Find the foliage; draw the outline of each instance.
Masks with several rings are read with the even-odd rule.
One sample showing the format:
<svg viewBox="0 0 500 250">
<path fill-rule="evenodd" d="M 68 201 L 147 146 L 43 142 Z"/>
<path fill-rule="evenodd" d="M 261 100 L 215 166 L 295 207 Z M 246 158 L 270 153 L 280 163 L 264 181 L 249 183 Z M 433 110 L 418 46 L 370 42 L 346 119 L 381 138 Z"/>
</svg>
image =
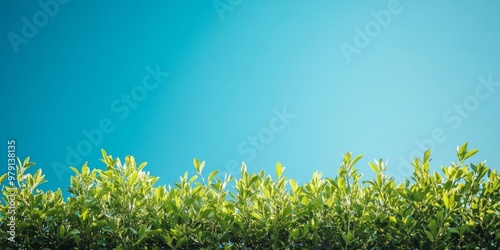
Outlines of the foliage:
<svg viewBox="0 0 500 250">
<path fill-rule="evenodd" d="M 44 192 L 36 188 L 45 181 L 40 169 L 33 174 L 25 173 L 33 164 L 28 158 L 22 163 L 18 158 L 16 200 L 16 244 L 8 241 L 8 196 L 12 189 L 6 186 L 2 187 L 3 200 L 0 204 L 0 245 L 26 249 L 500 249 L 500 183 L 497 171 L 487 168 L 484 161 L 475 165 L 464 162 L 478 150 L 467 150 L 467 143 L 457 148 L 458 162 L 442 168 L 442 173 L 430 173 L 430 151 L 413 161 L 414 171 L 410 178 L 399 184 L 385 173 L 387 166 L 382 160 L 368 163 L 375 174 L 374 179 L 363 181 L 354 165 L 361 157 L 346 153 L 335 178 L 323 178 L 321 173 L 315 172 L 309 182 L 301 185 L 283 175 L 284 167 L 277 162 L 275 177 L 263 173 L 248 173 L 244 162 L 241 168 L 241 177 L 237 178 L 225 175 L 223 179 L 218 178 L 218 170 L 206 175 L 201 174 L 206 163 L 194 159 L 195 174 L 190 176 L 187 171 L 174 186 L 153 186 L 158 179 L 143 171 L 147 163 L 137 164 L 132 156 L 127 156 L 124 163 L 102 151 L 105 170 L 97 169 L 90 170 L 86 163 L 79 169 L 71 167 L 75 174 L 71 177 L 69 189 L 70 197 L 64 202 L 61 190 Z"/>
</svg>

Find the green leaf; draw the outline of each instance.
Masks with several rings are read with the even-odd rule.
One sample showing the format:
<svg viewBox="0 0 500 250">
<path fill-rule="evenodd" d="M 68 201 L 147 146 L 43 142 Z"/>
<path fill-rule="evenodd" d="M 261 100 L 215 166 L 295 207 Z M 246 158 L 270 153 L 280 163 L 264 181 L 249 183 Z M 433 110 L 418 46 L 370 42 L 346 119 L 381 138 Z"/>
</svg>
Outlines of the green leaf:
<svg viewBox="0 0 500 250">
<path fill-rule="evenodd" d="M 372 170 L 377 173 L 381 171 L 380 170 L 376 164 L 372 162 L 370 162 L 368 163 Z"/>
<path fill-rule="evenodd" d="M 470 229 L 470 227 L 468 225 L 464 224 L 463 224 L 460 229 L 459 231 L 459 235 L 462 236 L 466 233 L 465 232 L 469 231 Z"/>
<path fill-rule="evenodd" d="M 463 159 L 464 160 L 465 160 L 471 157 L 476 154 L 479 150 L 475 149 L 468 151 L 465 155 Z"/>
<path fill-rule="evenodd" d="M 263 217 L 255 212 L 252 212 L 251 215 L 255 218 L 259 220 Z"/>
<path fill-rule="evenodd" d="M 347 245 L 351 242 L 352 238 L 353 237 L 351 232 L 349 231 L 346 233 L 342 233 L 342 237 L 344 240 L 344 241 L 346 244 Z"/>
<path fill-rule="evenodd" d="M 445 192 L 444 194 L 443 192 L 442 199 L 446 209 L 450 210 L 451 205 L 450 198 L 449 198 L 447 193 Z"/>
<path fill-rule="evenodd" d="M 201 189 L 202 191 L 203 186 L 199 186 L 195 187 L 192 191 L 192 194 L 193 196 L 197 194 Z"/>
<path fill-rule="evenodd" d="M 241 172 L 244 173 L 248 172 L 247 171 L 247 167 L 245 163 L 246 162 L 242 162 L 241 168 Z"/>
<path fill-rule="evenodd" d="M 352 160 L 351 165 L 353 165 L 363 157 L 363 155 L 359 155 L 357 156 Z"/>
<path fill-rule="evenodd" d="M 82 167 L 82 173 L 83 175 L 87 175 L 89 172 L 89 166 L 88 168 L 87 163 L 86 161 Z"/>
<path fill-rule="evenodd" d="M 298 186 L 296 181 L 294 179 L 290 179 L 289 182 L 292 189 L 292 191 L 296 192 Z"/>
<path fill-rule="evenodd" d="M 83 221 L 85 221 L 87 217 L 89 210 L 85 210 L 80 216 Z"/>
<path fill-rule="evenodd" d="M 283 217 L 288 218 L 288 216 L 290 216 L 292 212 L 292 207 L 288 204 L 283 211 Z"/>
<path fill-rule="evenodd" d="M 106 160 L 108 158 L 107 155 L 106 151 L 105 150 L 101 148 L 101 153 L 104 160 Z"/>
<path fill-rule="evenodd" d="M 144 163 L 141 163 L 138 169 L 138 171 L 142 170 L 145 166 L 146 168 L 147 162 L 142 162 Z"/>
<path fill-rule="evenodd" d="M 72 166 L 68 167 L 77 175 L 79 175 L 79 173 L 78 169 Z"/>
<path fill-rule="evenodd" d="M 135 228 L 129 227 L 128 230 L 130 230 L 133 234 L 137 235 L 138 234 L 137 230 L 133 229 Z"/>
<path fill-rule="evenodd" d="M 185 238 L 187 237 L 183 237 L 181 238 L 180 238 L 177 242 L 175 246 L 177 247 L 175 248 L 180 248 L 184 243 L 187 239 Z"/>
<path fill-rule="evenodd" d="M 199 172 L 201 175 L 201 171 L 202 172 L 205 165 L 205 161 L 202 161 L 200 164 L 200 165 L 199 169 L 200 167 Z"/>
<path fill-rule="evenodd" d="M 198 175 L 195 175 L 191 177 L 188 183 L 192 184 L 198 177 Z"/>
<path fill-rule="evenodd" d="M 200 163 L 198 159 L 196 158 L 194 158 L 193 163 L 195 168 L 198 173 L 200 172 Z"/>
<path fill-rule="evenodd" d="M 426 150 L 424 154 L 423 162 L 427 162 L 429 159 L 431 152 L 430 150 Z"/>
<path fill-rule="evenodd" d="M 59 237 L 63 237 L 65 233 L 65 227 L 63 226 L 59 226 L 58 235 Z"/>
<path fill-rule="evenodd" d="M 101 149 L 101 153 L 102 157 L 101 161 L 105 164 L 107 165 L 105 166 L 109 166 L 108 158 L 108 154 L 106 154 L 106 152 L 102 147 Z"/>
<path fill-rule="evenodd" d="M 389 216 L 390 221 L 395 224 L 397 223 L 397 220 L 395 216 Z"/>
<path fill-rule="evenodd" d="M 207 209 L 200 213 L 200 217 L 201 219 L 205 219 L 212 213 L 212 209 Z M 223 219 L 221 222 L 225 222 Z"/>
<path fill-rule="evenodd" d="M 177 206 L 175 202 L 171 200 L 166 200 L 166 202 L 165 202 L 167 206 L 170 209 L 168 210 L 172 210 L 175 213 L 177 213 L 175 214 L 179 213 L 178 207 Z M 170 212 L 172 211 L 167 211 Z"/>
<path fill-rule="evenodd" d="M 77 229 L 74 229 L 70 230 L 69 234 L 73 235 L 78 234 L 80 234 L 80 231 Z"/>
<path fill-rule="evenodd" d="M 167 244 L 171 245 L 173 240 L 171 236 L 169 234 L 165 234 L 167 235 L 163 235 L 165 236 L 163 237 Z"/>
<path fill-rule="evenodd" d="M 156 190 L 155 197 L 156 195 L 156 200 L 159 201 L 160 201 L 163 196 L 164 192 L 164 188 L 162 187 L 158 187 Z"/>
<path fill-rule="evenodd" d="M 211 172 L 208 178 L 209 183 L 213 178 L 215 176 L 219 173 L 219 170 L 214 170 L 216 171 Z"/>
<path fill-rule="evenodd" d="M 434 237 L 432 233 L 427 230 L 424 230 L 425 234 L 426 234 L 430 241 L 434 241 Z"/>
<path fill-rule="evenodd" d="M 0 183 L 2 183 L 5 179 L 7 176 L 7 172 L 5 175 L 4 173 L 1 177 L 0 175 Z"/>
<path fill-rule="evenodd" d="M 457 153 L 460 155 L 464 155 L 464 154 L 467 150 L 467 143 L 462 144 L 459 148 L 457 145 Z"/>
<path fill-rule="evenodd" d="M 131 186 L 137 178 L 138 176 L 138 172 L 135 171 L 128 177 L 127 186 Z"/>
<path fill-rule="evenodd" d="M 146 227 L 143 225 L 141 225 L 138 232 L 139 236 L 142 236 L 146 231 Z"/>
<path fill-rule="evenodd" d="M 429 224 L 429 228 L 433 236 L 436 236 L 438 231 L 438 227 L 437 223 L 434 219 L 432 220 L 431 220 Z"/>
<path fill-rule="evenodd" d="M 26 157 L 23 164 L 24 169 L 27 169 L 34 165 L 36 164 L 34 163 L 29 161 L 30 159 L 30 157 Z"/>
<path fill-rule="evenodd" d="M 453 233 L 459 234 L 459 230 L 457 228 L 451 227 L 452 228 L 448 228 L 448 232 Z"/>
<path fill-rule="evenodd" d="M 281 178 L 282 174 L 284 170 L 284 168 L 280 162 L 277 162 L 276 167 L 276 175 L 278 179 Z"/>
<path fill-rule="evenodd" d="M 96 222 L 95 223 L 94 221 L 93 226 L 97 228 L 101 228 L 105 226 L 107 223 L 105 220 L 101 220 Z"/>
</svg>

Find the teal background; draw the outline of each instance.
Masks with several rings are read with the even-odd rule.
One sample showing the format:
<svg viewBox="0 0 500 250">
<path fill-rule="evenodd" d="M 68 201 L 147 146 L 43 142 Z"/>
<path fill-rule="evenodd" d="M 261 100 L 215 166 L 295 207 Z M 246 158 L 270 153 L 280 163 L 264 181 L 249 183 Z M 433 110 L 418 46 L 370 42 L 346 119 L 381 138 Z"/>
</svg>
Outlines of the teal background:
<svg viewBox="0 0 500 250">
<path fill-rule="evenodd" d="M 207 161 L 205 171 L 220 170 L 238 176 L 240 162 L 245 161 L 250 172 L 264 170 L 273 175 L 276 162 L 280 161 L 286 168 L 285 174 L 304 184 L 316 169 L 328 176 L 335 176 L 342 154 L 349 151 L 366 156 L 356 165 L 367 178 L 374 176 L 366 162 L 381 158 L 388 160 L 389 172 L 399 181 L 410 175 L 408 160 L 429 148 L 433 149 L 433 170 L 456 160 L 455 147 L 467 141 L 470 148 L 481 149 L 472 162 L 487 161 L 489 167 L 500 170 L 500 117 L 498 112 L 500 105 L 500 2 L 496 1 L 300 1 L 126 1 L 122 2 L 76 1 L 24 1 L 0 0 L 0 99 L 2 126 L 0 137 L 6 145 L 2 158 L 7 163 L 7 140 L 15 138 L 19 158 L 29 156 L 45 174 L 49 182 L 40 187 L 47 189 L 65 188 L 69 185 L 70 165 L 80 166 L 87 160 L 91 168 L 102 168 L 100 148 L 115 156 L 134 155 L 138 162 L 148 161 L 147 171 L 160 178 L 159 184 L 172 184 L 186 171 L 193 171 L 193 157 Z M 357 27 L 362 30 L 377 21 L 372 12 L 388 11 L 390 5 L 398 9 L 372 37 L 348 59 L 343 52 L 341 43 L 355 45 Z M 121 97 L 141 90 L 143 78 L 149 74 L 147 66 L 170 74 L 130 106 Z M 36 16 L 40 25 L 26 42 L 13 46 L 12 35 L 23 36 L 24 19 L 32 23 Z M 490 78 L 497 85 L 488 90 L 480 85 L 479 77 Z M 284 125 L 275 112 L 284 110 L 293 117 Z M 102 138 L 95 136 L 93 143 L 81 132 L 101 130 Z M 80 152 L 80 161 L 69 153 L 80 145 L 91 145 Z M 259 132 L 266 140 L 252 147 L 251 137 L 259 137 Z M 102 121 L 110 123 L 106 134 L 99 128 Z M 268 133 L 274 120 L 280 131 Z"/>
</svg>

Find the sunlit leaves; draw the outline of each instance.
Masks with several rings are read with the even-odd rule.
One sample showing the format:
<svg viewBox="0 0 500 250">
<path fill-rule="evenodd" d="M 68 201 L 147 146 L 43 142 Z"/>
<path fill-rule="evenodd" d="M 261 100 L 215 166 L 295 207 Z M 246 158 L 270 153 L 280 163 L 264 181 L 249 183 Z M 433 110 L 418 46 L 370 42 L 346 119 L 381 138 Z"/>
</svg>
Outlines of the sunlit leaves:
<svg viewBox="0 0 500 250">
<path fill-rule="evenodd" d="M 101 150 L 106 169 L 91 169 L 86 163 L 80 167 L 70 167 L 74 174 L 70 179 L 70 197 L 64 201 L 60 190 L 43 192 L 37 187 L 46 181 L 40 169 L 31 173 L 26 170 L 34 164 L 28 158 L 22 162 L 19 158 L 17 167 L 19 184 L 16 215 L 19 220 L 17 231 L 24 247 L 31 249 L 327 249 L 435 249 L 498 248 L 500 221 L 500 180 L 496 170 L 489 169 L 484 162 L 464 165 L 464 161 L 476 154 L 478 150 L 468 150 L 466 143 L 457 148 L 458 163 L 441 167 L 441 173 L 431 171 L 429 150 L 413 161 L 415 170 L 410 180 L 397 184 L 394 179 L 385 173 L 389 166 L 381 159 L 368 163 L 375 177 L 362 181 L 362 176 L 354 166 L 363 156 L 343 155 L 337 176 L 324 178 L 322 173 L 314 172 L 310 180 L 302 185 L 284 175 L 285 167 L 278 162 L 275 167 L 275 175 L 249 171 L 243 162 L 241 168 L 241 177 L 235 178 L 225 173 L 223 180 L 218 178 L 219 171 L 215 170 L 206 176 L 202 173 L 205 163 L 194 158 L 193 163 L 196 172 L 192 176 L 188 170 L 172 186 L 154 186 L 159 177 L 155 177 L 144 171 L 146 163 L 138 165 L 133 156 L 127 156 L 124 163 Z M 4 216 L 8 211 L 8 188 L 4 187 L 0 211 Z M 1 232 L 7 232 L 7 219 L 0 219 Z M 7 177 L 2 174 L 0 182 Z M 9 243 L 4 240 L 2 246 Z"/>
</svg>

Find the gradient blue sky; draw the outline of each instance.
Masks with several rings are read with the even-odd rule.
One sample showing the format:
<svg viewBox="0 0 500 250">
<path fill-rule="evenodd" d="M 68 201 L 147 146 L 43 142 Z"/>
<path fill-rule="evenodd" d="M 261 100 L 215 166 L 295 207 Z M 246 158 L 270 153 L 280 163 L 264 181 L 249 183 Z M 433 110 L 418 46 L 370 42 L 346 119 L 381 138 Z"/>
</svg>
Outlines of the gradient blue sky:
<svg viewBox="0 0 500 250">
<path fill-rule="evenodd" d="M 93 167 L 101 169 L 100 148 L 115 156 L 134 155 L 139 162 L 146 161 L 152 175 L 160 176 L 159 184 L 172 184 L 186 171 L 193 171 L 192 160 L 196 157 L 207 162 L 206 171 L 219 170 L 238 174 L 232 167 L 235 162 L 246 161 L 249 171 L 267 170 L 272 175 L 277 160 L 287 167 L 285 174 L 304 184 L 317 169 L 326 176 L 334 176 L 344 153 L 349 151 L 366 156 L 356 165 L 367 178 L 373 176 L 367 161 L 381 158 L 388 160 L 390 173 L 400 180 L 410 175 L 407 160 L 424 148 L 432 148 L 433 170 L 456 160 L 455 147 L 465 142 L 481 151 L 471 160 L 475 162 L 486 160 L 489 167 L 500 169 L 500 46 L 500 1 L 324 1 L 154 1 L 113 4 L 94 1 L 24 1 L 0 0 L 0 70 L 1 74 L 0 97 L 2 123 L 1 138 L 5 144 L 4 163 L 7 158 L 7 139 L 16 138 L 18 157 L 31 156 L 50 182 L 42 185 L 44 189 L 67 188 L 71 171 L 66 167 L 75 162 L 79 169 L 85 160 Z M 96 131 L 105 122 L 107 132 L 92 143 L 81 131 Z M 82 160 L 68 159 L 68 148 L 77 151 L 79 144 Z M 157 83 L 150 71 L 169 72 L 168 76 Z M 290 116 L 286 123 L 276 113 L 285 110 Z M 350 56 L 341 48 L 359 45 Z M 137 98 L 128 104 L 122 96 L 132 94 Z"/>
</svg>

